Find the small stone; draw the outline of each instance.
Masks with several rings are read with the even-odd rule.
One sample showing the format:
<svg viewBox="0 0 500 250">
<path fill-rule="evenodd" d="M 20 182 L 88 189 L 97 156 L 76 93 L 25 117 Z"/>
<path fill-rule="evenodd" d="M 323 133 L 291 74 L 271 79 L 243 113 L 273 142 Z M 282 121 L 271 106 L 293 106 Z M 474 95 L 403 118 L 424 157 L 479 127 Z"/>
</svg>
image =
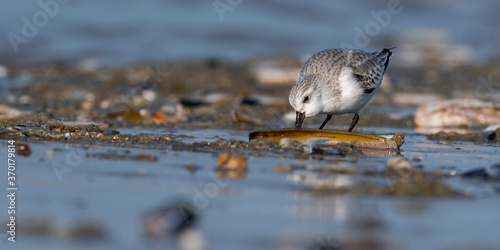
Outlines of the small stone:
<svg viewBox="0 0 500 250">
<path fill-rule="evenodd" d="M 161 238 L 165 238 L 172 235 L 176 235 L 189 228 L 193 227 L 197 220 L 197 211 L 188 202 L 179 202 L 160 207 L 146 214 L 143 220 L 143 226 L 146 237 Z"/>
<path fill-rule="evenodd" d="M 406 169 L 404 170 L 409 170 L 413 169 L 413 167 L 409 161 L 403 158 L 392 158 L 386 162 L 386 168 L 394 170 L 401 170 Z"/>
<path fill-rule="evenodd" d="M 289 138 L 282 138 L 279 143 L 279 146 L 283 148 L 286 148 L 290 146 L 292 142 L 293 141 Z"/>
<path fill-rule="evenodd" d="M 18 152 L 20 156 L 22 156 L 27 157 L 31 155 L 31 151 L 30 146 L 29 144 L 19 144 L 17 147 Z"/>
<path fill-rule="evenodd" d="M 218 168 L 216 169 L 235 170 L 246 170 L 247 168 L 247 164 L 245 159 L 237 153 L 221 153 L 218 158 L 216 166 Z"/>
</svg>

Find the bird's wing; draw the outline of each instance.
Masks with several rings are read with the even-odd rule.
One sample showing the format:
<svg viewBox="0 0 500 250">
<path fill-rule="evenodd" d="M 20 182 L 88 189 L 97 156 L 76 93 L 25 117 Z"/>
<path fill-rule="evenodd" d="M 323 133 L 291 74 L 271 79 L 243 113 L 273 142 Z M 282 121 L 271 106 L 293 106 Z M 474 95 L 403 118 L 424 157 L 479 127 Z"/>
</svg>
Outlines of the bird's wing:
<svg viewBox="0 0 500 250">
<path fill-rule="evenodd" d="M 385 49 L 377 52 L 369 53 L 359 50 L 350 50 L 350 59 L 347 66 L 352 67 L 353 74 L 359 81 L 362 85 L 363 90 L 364 88 L 364 93 L 368 94 L 373 92 L 376 88 L 384 73 L 389 61 L 390 57 L 392 53 L 389 49 Z"/>
<path fill-rule="evenodd" d="M 309 59 L 308 59 L 300 70 L 297 77 L 297 81 L 302 78 L 311 74 L 321 74 L 334 75 L 339 72 L 340 72 L 341 68 L 335 66 L 339 64 L 345 64 L 346 58 L 346 54 L 343 49 L 326 49 L 315 54 Z"/>
</svg>

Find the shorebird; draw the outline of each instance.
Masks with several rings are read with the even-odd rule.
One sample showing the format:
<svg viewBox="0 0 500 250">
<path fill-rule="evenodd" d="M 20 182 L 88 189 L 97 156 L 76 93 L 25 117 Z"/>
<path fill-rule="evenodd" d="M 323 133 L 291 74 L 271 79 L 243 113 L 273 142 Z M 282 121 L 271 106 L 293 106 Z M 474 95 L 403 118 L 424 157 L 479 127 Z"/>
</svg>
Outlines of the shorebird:
<svg viewBox="0 0 500 250">
<path fill-rule="evenodd" d="M 351 124 L 348 130 L 350 133 L 359 120 L 359 112 L 372 97 L 380 86 L 384 74 L 387 68 L 392 53 L 390 48 L 375 52 L 367 52 L 357 49 L 349 49 L 342 48 L 338 49 L 328 49 L 318 52 L 308 59 L 299 71 L 295 85 L 293 86 L 289 95 L 289 102 L 296 112 L 295 128 L 300 128 L 305 118 L 314 116 L 320 114 L 326 114 L 327 117 L 319 128 L 321 130 L 334 115 L 350 113 L 354 114 Z"/>
</svg>

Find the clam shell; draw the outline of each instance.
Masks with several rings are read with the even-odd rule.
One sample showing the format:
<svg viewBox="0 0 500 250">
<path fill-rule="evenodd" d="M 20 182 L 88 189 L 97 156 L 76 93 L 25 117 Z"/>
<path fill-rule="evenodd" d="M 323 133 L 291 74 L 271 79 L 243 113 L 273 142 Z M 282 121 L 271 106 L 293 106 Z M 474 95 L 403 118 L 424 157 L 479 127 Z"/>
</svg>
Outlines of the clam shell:
<svg viewBox="0 0 500 250">
<path fill-rule="evenodd" d="M 344 143 L 351 144 L 359 148 L 380 149 L 398 149 L 404 142 L 404 134 L 393 134 L 381 135 L 365 134 L 337 131 L 313 129 L 273 129 L 269 130 L 259 130 L 251 131 L 249 135 L 249 140 L 261 138 L 279 143 L 282 138 L 289 138 L 297 141 L 304 142 L 311 138 L 327 138 L 331 140 L 325 144 L 333 144 Z"/>
</svg>

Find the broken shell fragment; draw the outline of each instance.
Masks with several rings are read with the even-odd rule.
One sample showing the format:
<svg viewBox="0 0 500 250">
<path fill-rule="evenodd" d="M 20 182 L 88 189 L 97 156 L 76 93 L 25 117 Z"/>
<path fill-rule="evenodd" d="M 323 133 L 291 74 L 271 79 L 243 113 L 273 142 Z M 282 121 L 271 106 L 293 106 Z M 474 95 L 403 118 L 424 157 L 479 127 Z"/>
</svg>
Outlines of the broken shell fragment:
<svg viewBox="0 0 500 250">
<path fill-rule="evenodd" d="M 451 99 L 453 100 L 439 101 L 427 103 L 418 107 L 415 114 L 415 124 L 420 127 L 474 127 L 500 124 L 500 103 L 484 102 L 472 99 Z"/>
<path fill-rule="evenodd" d="M 398 149 L 404 142 L 404 134 L 398 134 L 378 135 L 354 133 L 337 131 L 322 130 L 316 129 L 272 129 L 270 130 L 256 130 L 249 133 L 249 140 L 253 140 L 258 138 L 262 138 L 270 141 L 279 142 L 283 138 L 289 138 L 296 141 L 305 142 L 312 138 L 326 138 L 330 140 L 324 144 L 331 145 L 342 143 L 350 144 L 360 148 L 380 149 L 384 150 L 391 149 Z"/>
</svg>

